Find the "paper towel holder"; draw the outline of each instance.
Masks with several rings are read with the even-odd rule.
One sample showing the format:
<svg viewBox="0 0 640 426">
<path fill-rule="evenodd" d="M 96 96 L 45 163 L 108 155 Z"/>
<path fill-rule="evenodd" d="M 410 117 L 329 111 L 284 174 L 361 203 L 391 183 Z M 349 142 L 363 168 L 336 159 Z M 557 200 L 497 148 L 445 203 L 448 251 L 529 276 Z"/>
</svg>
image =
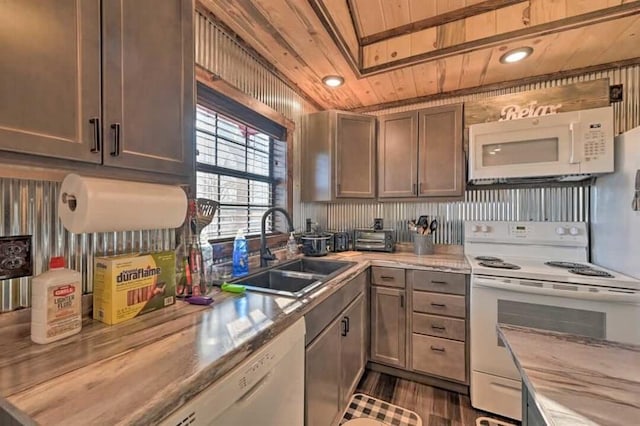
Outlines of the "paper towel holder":
<svg viewBox="0 0 640 426">
<path fill-rule="evenodd" d="M 71 194 L 64 192 L 61 197 L 61 199 L 64 204 L 68 204 L 68 206 L 71 211 L 75 211 L 77 206 L 77 201 L 75 196 Z"/>
</svg>

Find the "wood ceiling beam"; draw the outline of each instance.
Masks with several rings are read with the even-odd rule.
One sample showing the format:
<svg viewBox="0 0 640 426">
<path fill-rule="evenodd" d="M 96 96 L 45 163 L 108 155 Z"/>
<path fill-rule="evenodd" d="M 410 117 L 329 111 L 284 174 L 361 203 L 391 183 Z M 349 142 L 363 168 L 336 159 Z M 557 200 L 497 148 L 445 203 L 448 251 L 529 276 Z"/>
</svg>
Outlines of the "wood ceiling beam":
<svg viewBox="0 0 640 426">
<path fill-rule="evenodd" d="M 416 64 L 435 60 L 497 46 L 503 43 L 510 43 L 534 37 L 540 37 L 626 17 L 640 14 L 640 7 L 636 1 L 609 8 L 569 17 L 563 19 L 500 34 L 473 41 L 463 43 L 417 55 L 412 56 L 362 69 L 360 74 L 361 78 Z"/>
<path fill-rule="evenodd" d="M 352 14 L 351 18 L 358 41 L 358 57 L 356 58 L 352 55 L 346 41 L 339 30 L 329 11 L 322 0 L 308 0 L 308 2 L 323 26 L 329 35 L 356 76 L 360 76 L 360 69 L 362 62 L 362 47 L 359 41 L 360 37 L 358 34 L 358 26 Z M 351 8 L 348 9 L 351 15 Z"/>
<path fill-rule="evenodd" d="M 353 112 L 365 113 L 433 101 L 497 90 L 501 90 L 558 79 L 570 78 L 586 74 L 637 65 L 640 65 L 640 57 L 634 58 L 570 70 L 556 72 L 518 79 L 490 84 L 456 90 L 383 103 L 352 109 Z"/>
<path fill-rule="evenodd" d="M 482 2 L 431 17 L 387 30 L 366 36 L 360 38 L 360 46 L 365 46 L 399 36 L 416 32 L 429 28 L 438 26 L 502 8 L 520 3 L 528 2 L 530 0 L 487 0 Z"/>
</svg>

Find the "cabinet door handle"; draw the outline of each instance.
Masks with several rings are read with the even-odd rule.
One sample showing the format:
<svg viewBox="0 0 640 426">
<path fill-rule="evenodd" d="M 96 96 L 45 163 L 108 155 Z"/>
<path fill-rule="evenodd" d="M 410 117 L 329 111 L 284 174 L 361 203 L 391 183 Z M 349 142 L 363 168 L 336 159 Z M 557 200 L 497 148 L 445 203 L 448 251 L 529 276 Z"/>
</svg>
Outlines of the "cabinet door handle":
<svg viewBox="0 0 640 426">
<path fill-rule="evenodd" d="M 110 128 L 114 130 L 114 140 L 113 149 L 110 153 L 110 155 L 115 157 L 120 155 L 120 123 L 115 123 L 110 126 L 112 127 Z"/>
<path fill-rule="evenodd" d="M 404 307 L 404 295 L 400 295 L 400 305 L 403 309 Z"/>
<path fill-rule="evenodd" d="M 94 141 L 92 149 L 91 147 L 91 152 L 94 153 L 99 153 L 101 150 L 101 135 L 100 137 L 101 130 L 100 123 L 100 119 L 96 117 L 89 119 L 89 123 L 93 124 L 94 132 L 93 137 L 94 135 Z"/>
<path fill-rule="evenodd" d="M 341 334 L 344 338 L 344 336 L 347 336 L 348 331 L 347 326 L 348 328 L 346 320 L 344 318 L 341 320 L 342 330 Z"/>
<path fill-rule="evenodd" d="M 423 184 L 421 181 L 419 184 L 419 193 L 422 193 L 423 189 Z"/>
<path fill-rule="evenodd" d="M 417 195 L 417 187 L 416 183 L 413 183 L 412 186 L 412 193 L 413 195 Z"/>
<path fill-rule="evenodd" d="M 381 279 L 386 281 L 393 280 L 394 280 L 394 277 L 392 276 L 385 276 L 383 275 L 379 277 L 381 278 Z"/>
<path fill-rule="evenodd" d="M 339 182 L 337 185 L 337 193 L 340 194 L 341 192 L 341 185 Z"/>
<path fill-rule="evenodd" d="M 431 328 L 435 330 L 439 330 L 444 331 L 446 327 L 437 325 L 432 325 Z"/>
<path fill-rule="evenodd" d="M 445 304 L 435 303 L 431 303 L 430 302 L 431 306 L 441 308 L 447 307 L 446 306 Z"/>
<path fill-rule="evenodd" d="M 444 281 L 436 281 L 432 280 L 431 282 L 432 284 L 447 285 L 448 283 Z"/>
<path fill-rule="evenodd" d="M 445 348 L 441 347 L 432 346 L 429 348 L 433 351 L 441 352 L 445 352 Z"/>
<path fill-rule="evenodd" d="M 347 316 L 345 316 L 344 319 L 346 323 L 346 332 L 349 333 L 350 329 L 350 318 Z"/>
</svg>

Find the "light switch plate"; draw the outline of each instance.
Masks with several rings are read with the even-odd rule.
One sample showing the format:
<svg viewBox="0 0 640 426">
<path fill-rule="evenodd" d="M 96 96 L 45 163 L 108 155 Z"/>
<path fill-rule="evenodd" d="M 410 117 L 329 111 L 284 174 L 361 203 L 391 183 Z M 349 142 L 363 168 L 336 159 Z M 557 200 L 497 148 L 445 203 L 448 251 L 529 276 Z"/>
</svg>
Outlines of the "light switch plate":
<svg viewBox="0 0 640 426">
<path fill-rule="evenodd" d="M 24 236 L 12 236 L 0 237 L 0 280 L 31 276 L 33 272 L 32 251 L 32 235 Z"/>
</svg>

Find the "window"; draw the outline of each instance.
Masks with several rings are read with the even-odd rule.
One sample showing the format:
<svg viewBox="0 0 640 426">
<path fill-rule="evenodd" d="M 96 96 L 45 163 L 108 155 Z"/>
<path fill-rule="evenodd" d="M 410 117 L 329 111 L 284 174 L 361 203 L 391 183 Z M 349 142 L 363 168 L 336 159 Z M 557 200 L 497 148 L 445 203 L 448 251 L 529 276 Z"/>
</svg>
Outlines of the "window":
<svg viewBox="0 0 640 426">
<path fill-rule="evenodd" d="M 243 229 L 247 235 L 260 233 L 261 219 L 264 212 L 269 208 L 278 204 L 280 191 L 278 185 L 286 174 L 286 144 L 273 138 L 259 130 L 229 116 L 215 111 L 203 105 L 198 105 L 196 112 L 196 133 L 197 159 L 196 170 L 197 196 L 213 199 L 220 203 L 219 210 L 214 217 L 212 224 L 206 227 L 203 232 L 203 242 L 213 239 L 221 239 L 234 237 L 239 229 Z M 273 231 L 273 224 L 270 220 L 267 224 L 269 233 Z"/>
</svg>

